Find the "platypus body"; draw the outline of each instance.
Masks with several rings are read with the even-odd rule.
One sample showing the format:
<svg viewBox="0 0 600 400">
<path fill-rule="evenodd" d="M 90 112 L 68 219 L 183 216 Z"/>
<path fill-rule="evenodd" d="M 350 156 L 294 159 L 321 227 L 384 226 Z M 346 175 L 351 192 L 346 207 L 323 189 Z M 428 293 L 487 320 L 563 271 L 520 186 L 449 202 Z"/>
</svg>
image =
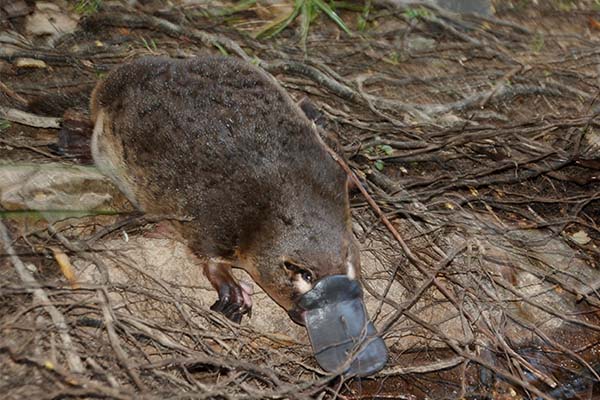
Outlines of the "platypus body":
<svg viewBox="0 0 600 400">
<path fill-rule="evenodd" d="M 251 309 L 250 291 L 236 281 L 231 272 L 232 267 L 242 268 L 296 321 L 307 325 L 311 337 L 322 335 L 333 326 L 322 319 L 356 319 L 355 311 L 336 310 L 345 301 L 355 306 L 360 299 L 363 314 L 362 292 L 340 300 L 339 292 L 353 292 L 360 269 L 358 249 L 352 234 L 346 174 L 325 149 L 314 126 L 273 78 L 258 68 L 233 58 L 212 56 L 180 60 L 165 58 L 143 58 L 121 66 L 110 73 L 93 91 L 91 105 L 94 128 L 92 152 L 96 164 L 120 189 L 137 208 L 147 213 L 182 217 L 183 222 L 176 223 L 177 230 L 203 265 L 204 272 L 220 295 L 213 308 L 237 322 Z M 346 371 L 352 362 L 351 374 L 365 375 L 379 368 L 384 354 L 366 355 L 371 344 L 356 357 L 369 368 L 356 367 L 357 362 L 329 361 L 328 369 Z M 312 329 L 307 315 L 321 314 L 321 327 Z M 344 329 L 331 340 L 355 339 L 362 333 L 343 333 Z M 364 316 L 363 328 L 371 325 Z M 311 305 L 304 297 L 311 292 Z M 327 312 L 318 304 L 327 304 Z"/>
</svg>

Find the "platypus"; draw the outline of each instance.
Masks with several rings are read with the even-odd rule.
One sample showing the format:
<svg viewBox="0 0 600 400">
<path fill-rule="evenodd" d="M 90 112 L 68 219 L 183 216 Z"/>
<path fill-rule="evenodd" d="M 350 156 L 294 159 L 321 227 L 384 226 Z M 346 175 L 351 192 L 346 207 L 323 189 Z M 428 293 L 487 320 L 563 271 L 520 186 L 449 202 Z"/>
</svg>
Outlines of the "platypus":
<svg viewBox="0 0 600 400">
<path fill-rule="evenodd" d="M 297 322 L 306 325 L 318 363 L 326 370 L 351 375 L 370 375 L 384 366 L 388 352 L 366 316 L 358 279 L 360 272 L 359 250 L 351 229 L 347 175 L 327 151 L 315 127 L 274 78 L 256 66 L 231 57 L 219 56 L 199 56 L 188 59 L 145 57 L 117 67 L 96 85 L 91 97 L 91 114 L 93 123 L 92 154 L 97 167 L 112 180 L 136 208 L 147 213 L 182 217 L 175 228 L 201 263 L 207 277 L 218 293 L 219 299 L 212 307 L 237 323 L 251 308 L 251 293 L 232 276 L 232 267 L 244 269 L 259 286 Z"/>
</svg>

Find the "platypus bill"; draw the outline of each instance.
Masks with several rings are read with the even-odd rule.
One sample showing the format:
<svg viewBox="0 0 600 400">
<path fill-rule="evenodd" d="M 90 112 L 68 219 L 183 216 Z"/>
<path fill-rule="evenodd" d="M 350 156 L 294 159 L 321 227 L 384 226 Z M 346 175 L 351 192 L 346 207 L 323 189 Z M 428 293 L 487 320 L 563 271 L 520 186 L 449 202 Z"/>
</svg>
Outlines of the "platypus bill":
<svg viewBox="0 0 600 400">
<path fill-rule="evenodd" d="M 367 376 L 381 370 L 387 359 L 387 350 L 367 316 L 358 279 L 360 271 L 358 247 L 352 234 L 346 175 L 320 142 L 316 129 L 273 78 L 258 68 L 230 57 L 203 56 L 184 60 L 152 57 L 140 59 L 118 67 L 96 86 L 91 98 L 91 109 L 94 128 L 92 151 L 96 164 L 120 189 L 138 209 L 147 213 L 190 217 L 189 222 L 176 223 L 176 229 L 200 261 L 208 278 L 218 293 L 219 299 L 212 307 L 237 323 L 252 307 L 250 292 L 233 278 L 231 267 L 242 268 L 297 322 L 306 325 L 317 362 L 327 371 L 349 375 Z"/>
</svg>

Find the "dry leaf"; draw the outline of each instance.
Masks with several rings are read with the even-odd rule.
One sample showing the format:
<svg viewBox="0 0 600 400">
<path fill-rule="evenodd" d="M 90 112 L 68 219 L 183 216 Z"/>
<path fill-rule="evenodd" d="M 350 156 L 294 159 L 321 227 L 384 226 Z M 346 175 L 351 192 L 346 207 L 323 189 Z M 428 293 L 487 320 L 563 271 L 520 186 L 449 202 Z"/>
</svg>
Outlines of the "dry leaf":
<svg viewBox="0 0 600 400">
<path fill-rule="evenodd" d="M 585 231 L 581 230 L 579 230 L 579 231 L 571 235 L 571 239 L 575 242 L 581 245 L 583 245 L 588 244 L 591 240 L 591 239 Z"/>
<path fill-rule="evenodd" d="M 38 68 L 43 69 L 47 68 L 47 64 L 42 60 L 35 59 L 31 58 L 19 58 L 15 61 L 14 65 L 19 68 Z"/>
<path fill-rule="evenodd" d="M 595 19 L 590 16 L 588 21 L 590 29 L 600 30 L 600 22 L 596 21 Z"/>
<path fill-rule="evenodd" d="M 26 17 L 25 25 L 25 29 L 28 34 L 35 36 L 50 36 L 55 40 L 65 34 L 74 32 L 77 27 L 79 16 L 75 14 L 64 12 L 60 7 L 53 3 L 40 1 L 36 3 L 35 11 Z"/>
<path fill-rule="evenodd" d="M 79 286 L 75 274 L 73 267 L 68 256 L 60 249 L 55 247 L 51 247 L 51 249 L 55 258 L 61 269 L 61 271 L 70 284 L 73 289 L 77 289 Z"/>
</svg>

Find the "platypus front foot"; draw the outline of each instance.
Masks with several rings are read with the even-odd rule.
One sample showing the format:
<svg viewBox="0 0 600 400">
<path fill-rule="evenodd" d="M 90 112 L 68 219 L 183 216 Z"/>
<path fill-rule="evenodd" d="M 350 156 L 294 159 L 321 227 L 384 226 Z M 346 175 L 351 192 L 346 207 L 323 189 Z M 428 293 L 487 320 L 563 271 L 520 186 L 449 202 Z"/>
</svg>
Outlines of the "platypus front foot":
<svg viewBox="0 0 600 400">
<path fill-rule="evenodd" d="M 251 317 L 252 303 L 251 296 L 253 293 L 252 285 L 243 281 L 238 283 L 231 273 L 231 266 L 226 264 L 209 262 L 205 269 L 205 274 L 213 286 L 218 291 L 219 299 L 209 309 L 221 313 L 233 322 L 240 323 L 243 315 L 247 314 Z"/>
<path fill-rule="evenodd" d="M 247 314 L 251 316 L 252 305 L 251 296 L 252 292 L 247 289 L 245 284 L 239 284 L 234 282 L 233 284 L 228 283 L 222 284 L 218 291 L 219 291 L 219 299 L 209 308 L 212 310 L 221 313 L 233 322 L 240 323 L 243 315 Z"/>
</svg>

